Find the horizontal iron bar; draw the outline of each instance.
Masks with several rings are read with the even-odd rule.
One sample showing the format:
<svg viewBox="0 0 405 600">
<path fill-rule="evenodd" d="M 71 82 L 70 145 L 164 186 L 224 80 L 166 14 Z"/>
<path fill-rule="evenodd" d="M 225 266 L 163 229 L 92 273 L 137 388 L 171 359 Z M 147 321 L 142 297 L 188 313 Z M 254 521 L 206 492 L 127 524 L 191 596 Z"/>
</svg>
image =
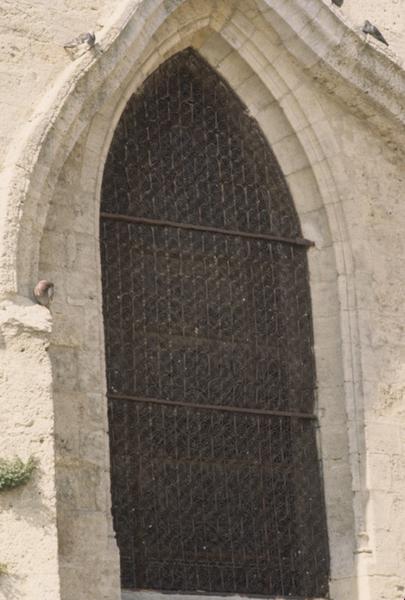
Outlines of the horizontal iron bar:
<svg viewBox="0 0 405 600">
<path fill-rule="evenodd" d="M 239 413 L 269 416 L 291 417 L 316 420 L 317 419 L 316 415 L 305 413 L 286 411 L 268 410 L 219 405 L 191 403 L 161 399 L 119 394 L 108 394 L 109 399 L 124 400 L 170 406 L 179 406 L 189 408 L 201 409 Z"/>
<path fill-rule="evenodd" d="M 120 214 L 101 212 L 99 217 L 106 219 L 131 223 L 149 225 L 163 227 L 179 228 L 180 229 L 211 233 L 251 239 L 256 239 L 289 244 L 309 247 L 316 245 L 312 241 L 302 238 L 290 238 L 275 236 L 268 234 L 255 233 L 211 227 L 200 225 L 153 219 L 141 217 L 134 217 Z"/>
<path fill-rule="evenodd" d="M 223 466 L 224 457 L 210 458 L 185 458 L 161 456 L 158 452 L 157 456 L 148 457 L 148 461 L 150 464 L 157 463 L 158 466 L 165 465 L 194 465 L 192 466 L 208 465 L 212 466 L 221 465 Z M 238 468 L 242 466 L 259 466 L 265 470 L 271 469 L 275 471 L 294 471 L 294 465 L 285 461 L 281 463 L 272 462 L 260 460 L 257 457 L 250 460 L 237 459 L 226 457 L 227 469 Z"/>
</svg>

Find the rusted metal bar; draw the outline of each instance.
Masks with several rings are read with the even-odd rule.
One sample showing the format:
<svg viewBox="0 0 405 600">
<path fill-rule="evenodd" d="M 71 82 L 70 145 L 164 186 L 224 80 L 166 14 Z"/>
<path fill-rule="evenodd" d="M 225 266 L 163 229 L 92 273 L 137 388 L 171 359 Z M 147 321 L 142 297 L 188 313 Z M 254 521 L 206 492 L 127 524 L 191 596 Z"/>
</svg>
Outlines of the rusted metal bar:
<svg viewBox="0 0 405 600">
<path fill-rule="evenodd" d="M 263 240 L 268 241 L 308 247 L 315 246 L 314 242 L 303 238 L 290 238 L 275 236 L 268 234 L 246 232 L 242 231 L 218 228 L 188 223 L 184 223 L 141 217 L 135 217 L 121 214 L 101 212 L 100 217 L 106 219 L 143 225 L 148 225 L 162 227 L 168 227 L 194 231 L 211 233 L 257 240 Z"/>
<path fill-rule="evenodd" d="M 305 413 L 290 411 L 283 411 L 260 409 L 239 407 L 235 406 L 216 405 L 210 404 L 192 403 L 138 396 L 119 394 L 114 394 L 108 393 L 108 398 L 116 400 L 125 400 L 171 406 L 179 406 L 194 409 L 200 409 L 222 411 L 226 412 L 250 414 L 262 416 L 268 416 L 287 417 L 317 420 L 316 415 Z"/>
<path fill-rule="evenodd" d="M 199 466 L 202 462 L 206 465 L 214 466 L 216 465 L 223 464 L 223 457 L 219 458 L 204 458 L 203 461 L 199 458 L 175 457 L 157 455 L 150 458 L 150 464 L 165 465 L 190 465 Z M 279 471 L 293 470 L 293 463 L 286 461 L 282 463 L 275 463 L 270 461 L 260 460 L 260 468 L 265 469 L 269 469 Z M 254 457 L 250 460 L 244 459 L 237 459 L 227 458 L 226 463 L 229 468 L 242 466 L 247 467 L 257 465 L 259 461 L 258 457 Z"/>
</svg>

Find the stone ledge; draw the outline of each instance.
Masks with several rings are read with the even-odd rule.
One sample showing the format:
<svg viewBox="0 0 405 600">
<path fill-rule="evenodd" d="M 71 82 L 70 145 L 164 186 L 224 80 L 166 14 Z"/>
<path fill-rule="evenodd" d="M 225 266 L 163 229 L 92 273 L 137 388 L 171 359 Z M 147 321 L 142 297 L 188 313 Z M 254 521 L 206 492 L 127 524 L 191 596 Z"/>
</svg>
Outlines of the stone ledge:
<svg viewBox="0 0 405 600">
<path fill-rule="evenodd" d="M 16 300 L 3 300 L 0 304 L 0 331 L 17 334 L 27 330 L 31 333 L 36 333 L 49 335 L 52 327 L 52 319 L 50 311 L 46 308 L 34 303 L 23 297 L 16 297 Z"/>
</svg>

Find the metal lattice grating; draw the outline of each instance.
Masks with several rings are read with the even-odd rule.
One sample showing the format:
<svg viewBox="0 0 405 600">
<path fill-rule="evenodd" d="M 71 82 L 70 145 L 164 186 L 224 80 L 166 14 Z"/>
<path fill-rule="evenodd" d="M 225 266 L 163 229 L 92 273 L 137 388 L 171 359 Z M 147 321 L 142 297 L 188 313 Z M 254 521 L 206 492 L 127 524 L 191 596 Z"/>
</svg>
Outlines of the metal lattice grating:
<svg viewBox="0 0 405 600">
<path fill-rule="evenodd" d="M 329 563 L 326 524 L 313 414 L 314 374 L 311 313 L 305 243 L 300 237 L 299 221 L 277 162 L 254 121 L 231 89 L 194 51 L 187 49 L 163 64 L 130 101 L 118 125 L 108 157 L 103 184 L 101 238 L 114 523 L 120 550 L 123 587 L 148 589 L 315 597 L 327 595 Z M 255 234 L 247 237 L 236 232 Z"/>
</svg>

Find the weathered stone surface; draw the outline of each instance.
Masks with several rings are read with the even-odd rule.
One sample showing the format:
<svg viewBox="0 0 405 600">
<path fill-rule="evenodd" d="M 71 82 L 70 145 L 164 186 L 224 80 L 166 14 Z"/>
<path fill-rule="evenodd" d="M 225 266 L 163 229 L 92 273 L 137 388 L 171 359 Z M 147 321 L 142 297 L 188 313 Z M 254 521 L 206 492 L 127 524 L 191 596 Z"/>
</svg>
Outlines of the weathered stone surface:
<svg viewBox="0 0 405 600">
<path fill-rule="evenodd" d="M 295 201 L 305 235 L 317 243 L 309 253 L 318 380 L 319 434 L 325 482 L 332 564 L 331 596 L 336 600 L 398 600 L 403 598 L 405 457 L 404 389 L 405 385 L 403 329 L 405 320 L 404 285 L 405 236 L 404 171 L 405 75 L 398 57 L 405 58 L 403 0 L 345 2 L 340 10 L 321 0 L 280 0 L 274 1 L 122 0 L 112 5 L 104 0 L 30 3 L 4 0 L 0 9 L 0 23 L 6 31 L 0 44 L 1 77 L 0 224 L 0 333 L 1 455 L 36 455 L 40 468 L 26 488 L 0 495 L 0 561 L 10 564 L 10 576 L 0 577 L 0 599 L 40 600 L 116 600 L 120 597 L 117 554 L 111 523 L 98 238 L 99 191 L 104 162 L 115 124 L 129 96 L 161 61 L 179 49 L 192 44 L 228 80 L 257 119 L 281 163 Z M 62 47 L 64 41 L 85 29 L 95 29 L 100 46 L 72 62 Z M 32 303 L 31 290 L 41 276 L 55 282 L 56 296 L 50 311 Z M 389 51 L 357 35 L 364 17 L 376 22 L 392 44 Z"/>
</svg>

